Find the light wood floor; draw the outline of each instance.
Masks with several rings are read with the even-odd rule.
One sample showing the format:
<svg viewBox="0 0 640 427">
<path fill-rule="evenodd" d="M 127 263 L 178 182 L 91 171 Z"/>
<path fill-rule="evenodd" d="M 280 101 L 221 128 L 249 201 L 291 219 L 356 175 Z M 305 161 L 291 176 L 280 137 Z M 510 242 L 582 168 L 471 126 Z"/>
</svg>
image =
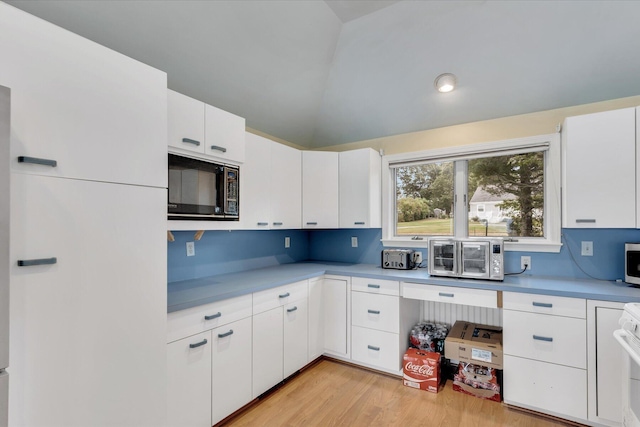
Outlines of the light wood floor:
<svg viewBox="0 0 640 427">
<path fill-rule="evenodd" d="M 487 426 L 542 427 L 571 425 L 508 408 L 503 404 L 466 395 L 452 390 L 451 381 L 447 381 L 443 389 L 437 394 L 405 387 L 400 379 L 372 372 L 330 360 L 324 359 L 288 381 L 280 388 L 265 397 L 257 403 L 223 424 L 225 426 L 424 426 L 459 426 L 482 427 Z"/>
</svg>

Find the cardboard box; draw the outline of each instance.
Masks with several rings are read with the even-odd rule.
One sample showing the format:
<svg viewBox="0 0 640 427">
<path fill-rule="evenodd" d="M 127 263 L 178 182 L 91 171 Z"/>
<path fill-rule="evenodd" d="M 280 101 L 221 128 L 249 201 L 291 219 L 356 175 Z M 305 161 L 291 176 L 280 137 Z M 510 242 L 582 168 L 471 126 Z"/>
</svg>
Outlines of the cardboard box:
<svg viewBox="0 0 640 427">
<path fill-rule="evenodd" d="M 405 386 L 428 391 L 435 393 L 439 391 L 441 377 L 440 370 L 440 364 L 441 356 L 439 353 L 426 351 L 414 348 L 410 348 L 406 352 L 403 359 L 403 383 Z"/>
<path fill-rule="evenodd" d="M 498 376 L 499 370 L 492 368 L 466 363 L 460 363 L 458 371 L 454 377 L 453 386 L 453 390 L 477 397 L 498 402 L 502 401 L 500 390 L 501 390 L 500 383 Z"/>
<path fill-rule="evenodd" d="M 449 333 L 445 341 L 445 357 L 462 362 L 502 369 L 503 365 L 502 332 L 502 328 L 493 326 L 481 325 L 463 321 L 457 321 Z"/>
</svg>

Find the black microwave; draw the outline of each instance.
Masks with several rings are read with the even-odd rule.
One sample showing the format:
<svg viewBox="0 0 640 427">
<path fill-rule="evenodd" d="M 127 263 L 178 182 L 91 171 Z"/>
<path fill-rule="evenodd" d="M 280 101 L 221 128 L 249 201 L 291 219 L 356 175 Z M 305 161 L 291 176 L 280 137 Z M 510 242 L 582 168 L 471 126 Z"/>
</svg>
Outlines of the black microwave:
<svg viewBox="0 0 640 427">
<path fill-rule="evenodd" d="M 222 220 L 239 221 L 239 167 L 205 161 L 173 154 L 168 155 L 168 220 Z"/>
</svg>

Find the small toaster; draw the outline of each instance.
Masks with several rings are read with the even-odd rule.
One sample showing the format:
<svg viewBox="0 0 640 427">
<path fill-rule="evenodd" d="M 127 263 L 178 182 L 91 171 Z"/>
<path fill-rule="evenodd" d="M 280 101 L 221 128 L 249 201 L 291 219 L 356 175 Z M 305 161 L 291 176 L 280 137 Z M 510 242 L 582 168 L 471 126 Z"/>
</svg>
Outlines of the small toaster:
<svg viewBox="0 0 640 427">
<path fill-rule="evenodd" d="M 381 254 L 381 267 L 385 269 L 395 269 L 408 270 L 413 269 L 417 266 L 414 260 L 414 249 L 384 249 Z"/>
</svg>

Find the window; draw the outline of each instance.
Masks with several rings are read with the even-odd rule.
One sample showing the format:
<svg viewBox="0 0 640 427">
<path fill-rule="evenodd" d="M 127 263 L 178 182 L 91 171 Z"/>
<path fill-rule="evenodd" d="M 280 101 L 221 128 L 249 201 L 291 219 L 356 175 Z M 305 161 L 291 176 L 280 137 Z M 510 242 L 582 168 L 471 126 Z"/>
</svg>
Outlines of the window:
<svg viewBox="0 0 640 427">
<path fill-rule="evenodd" d="M 559 134 L 554 134 L 522 139 L 405 154 L 384 157 L 383 200 L 383 243 L 388 246 L 426 247 L 427 237 L 434 236 L 477 237 L 482 236 L 505 237 L 507 250 L 548 251 L 559 251 L 560 241 Z"/>
</svg>

